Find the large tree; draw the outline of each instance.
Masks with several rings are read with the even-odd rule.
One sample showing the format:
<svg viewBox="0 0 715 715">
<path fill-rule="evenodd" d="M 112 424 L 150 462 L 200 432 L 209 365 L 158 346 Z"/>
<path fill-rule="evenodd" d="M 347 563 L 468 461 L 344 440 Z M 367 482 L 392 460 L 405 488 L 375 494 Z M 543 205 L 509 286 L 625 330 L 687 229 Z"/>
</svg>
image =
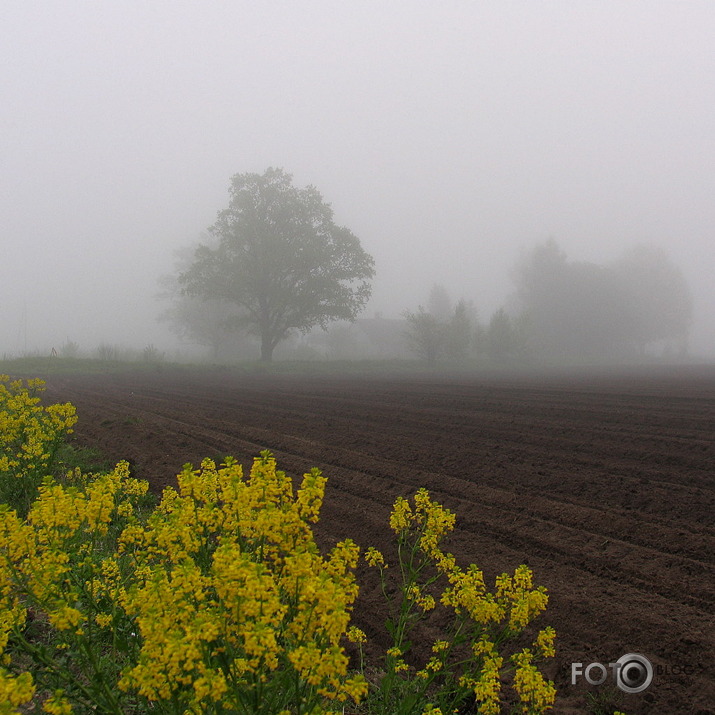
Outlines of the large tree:
<svg viewBox="0 0 715 715">
<path fill-rule="evenodd" d="M 333 221 L 333 211 L 315 187 L 298 188 L 293 186 L 292 176 L 281 169 L 269 168 L 266 172 L 237 174 L 231 178 L 229 207 L 218 214 L 217 222 L 208 230 L 217 241 L 216 247 L 198 246 L 190 269 L 180 275 L 179 280 L 186 293 L 208 300 L 226 301 L 238 307 L 235 324 L 259 336 L 261 343 L 261 360 L 270 362 L 275 347 L 294 330 L 305 332 L 317 324 L 324 328 L 331 320 L 355 320 L 371 294 L 370 280 L 374 275 L 374 260 L 362 248 L 358 239 L 348 228 L 337 226 Z"/>
</svg>

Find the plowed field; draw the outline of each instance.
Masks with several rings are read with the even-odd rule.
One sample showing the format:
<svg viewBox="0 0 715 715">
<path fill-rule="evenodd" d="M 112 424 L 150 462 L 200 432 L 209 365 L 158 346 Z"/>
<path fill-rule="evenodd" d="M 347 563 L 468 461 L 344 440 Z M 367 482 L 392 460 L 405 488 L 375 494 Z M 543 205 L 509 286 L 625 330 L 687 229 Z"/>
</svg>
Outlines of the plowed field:
<svg viewBox="0 0 715 715">
<path fill-rule="evenodd" d="M 319 377 L 239 373 L 226 370 L 178 371 L 49 377 L 47 399 L 74 402 L 80 417 L 75 438 L 81 444 L 98 446 L 113 459 L 129 458 L 138 477 L 148 479 L 155 491 L 172 482 L 183 464 L 232 454 L 246 464 L 263 449 L 271 449 L 282 469 L 297 477 L 315 465 L 329 478 L 319 531 L 321 545 L 350 536 L 361 545 L 384 547 L 391 542 L 387 521 L 393 500 L 425 486 L 435 499 L 457 513 L 457 525 L 448 546 L 463 564 L 477 562 L 492 583 L 494 575 L 526 562 L 550 594 L 550 604 L 540 623 L 557 628 L 557 658 L 543 668 L 559 687 L 558 713 L 603 713 L 586 696 L 632 713 L 715 713 L 715 369 L 655 368 L 646 373 L 480 377 Z M 609 681 L 599 688 L 571 684 L 571 662 L 611 662 L 628 652 L 644 654 L 657 670 L 652 685 L 642 693 L 624 695 Z M 356 620 L 380 646 L 384 611 L 374 577 L 361 571 L 362 588 Z"/>
</svg>

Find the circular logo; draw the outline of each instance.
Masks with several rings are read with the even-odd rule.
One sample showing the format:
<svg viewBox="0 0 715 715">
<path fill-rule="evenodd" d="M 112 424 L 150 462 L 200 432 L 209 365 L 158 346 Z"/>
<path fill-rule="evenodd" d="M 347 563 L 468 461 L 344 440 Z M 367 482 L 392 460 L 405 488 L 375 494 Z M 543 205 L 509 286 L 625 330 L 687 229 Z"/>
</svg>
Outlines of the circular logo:
<svg viewBox="0 0 715 715">
<path fill-rule="evenodd" d="M 630 653 L 623 656 L 616 661 L 616 683 L 619 689 L 628 693 L 638 693 L 643 691 L 648 688 L 652 681 L 653 677 L 653 668 L 651 663 L 645 656 L 638 654 Z"/>
</svg>

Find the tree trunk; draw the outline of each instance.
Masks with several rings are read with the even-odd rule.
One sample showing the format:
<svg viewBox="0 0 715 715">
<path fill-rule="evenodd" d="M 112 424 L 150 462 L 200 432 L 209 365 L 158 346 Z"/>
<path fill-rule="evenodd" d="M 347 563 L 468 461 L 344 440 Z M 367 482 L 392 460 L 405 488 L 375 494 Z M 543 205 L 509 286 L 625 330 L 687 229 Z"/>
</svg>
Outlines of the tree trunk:
<svg viewBox="0 0 715 715">
<path fill-rule="evenodd" d="M 272 362 L 272 355 L 274 347 L 273 341 L 264 333 L 261 338 L 261 349 L 260 362 Z"/>
</svg>

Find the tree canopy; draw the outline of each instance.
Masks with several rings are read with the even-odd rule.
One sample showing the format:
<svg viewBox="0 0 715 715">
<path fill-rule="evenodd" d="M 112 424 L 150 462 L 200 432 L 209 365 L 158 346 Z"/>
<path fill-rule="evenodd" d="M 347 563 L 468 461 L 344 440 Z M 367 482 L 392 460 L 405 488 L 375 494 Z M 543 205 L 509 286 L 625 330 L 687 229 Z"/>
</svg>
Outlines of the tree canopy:
<svg viewBox="0 0 715 715">
<path fill-rule="evenodd" d="M 434 284 L 430 291 L 427 310 L 420 305 L 417 312 L 406 311 L 402 314 L 406 322 L 406 330 L 404 334 L 409 348 L 416 356 L 433 366 L 441 357 L 451 361 L 464 361 L 468 356 L 473 344 L 477 327 L 476 310 L 472 304 L 460 299 L 454 308 L 448 293 L 442 285 Z"/>
<path fill-rule="evenodd" d="M 681 272 L 660 249 L 647 246 L 640 246 L 628 252 L 619 260 L 604 266 L 586 262 L 570 262 L 557 244 L 551 240 L 536 247 L 517 264 L 515 279 L 519 306 L 528 318 L 530 350 L 536 355 L 554 357 L 612 358 L 642 353 L 648 344 L 661 340 L 670 340 L 684 346 L 691 320 L 692 304 L 687 284 Z"/>
<path fill-rule="evenodd" d="M 374 260 L 363 249 L 358 238 L 348 229 L 334 224 L 332 210 L 315 187 L 298 188 L 293 186 L 292 176 L 281 169 L 270 168 L 262 174 L 252 173 L 237 174 L 231 178 L 229 207 L 218 213 L 217 222 L 208 230 L 217 242 L 216 246 L 201 245 L 196 249 L 192 265 L 178 277 L 184 292 L 204 299 L 223 301 L 236 307 L 231 323 L 258 335 L 261 341 L 261 361 L 271 361 L 274 348 L 294 330 L 306 332 L 316 325 L 324 327 L 333 320 L 354 320 L 367 302 L 371 292 L 370 280 L 374 275 Z"/>
<path fill-rule="evenodd" d="M 171 305 L 158 317 L 160 321 L 168 323 L 171 330 L 180 338 L 211 349 L 211 356 L 215 361 L 224 352 L 224 348 L 232 343 L 233 337 L 227 329 L 227 325 L 235 313 L 235 307 L 224 301 L 213 299 L 204 299 L 185 293 L 177 280 L 177 276 L 188 270 L 192 263 L 196 246 L 181 248 L 176 251 L 177 263 L 174 273 L 164 276 L 160 280 L 162 291 L 160 298 L 171 301 Z"/>
<path fill-rule="evenodd" d="M 647 344 L 660 340 L 672 340 L 680 344 L 680 349 L 684 350 L 693 315 L 692 297 L 686 279 L 678 267 L 672 263 L 664 251 L 656 247 L 640 245 L 626 252 L 612 267 L 621 282 L 627 297 L 633 337 L 641 353 Z"/>
</svg>

